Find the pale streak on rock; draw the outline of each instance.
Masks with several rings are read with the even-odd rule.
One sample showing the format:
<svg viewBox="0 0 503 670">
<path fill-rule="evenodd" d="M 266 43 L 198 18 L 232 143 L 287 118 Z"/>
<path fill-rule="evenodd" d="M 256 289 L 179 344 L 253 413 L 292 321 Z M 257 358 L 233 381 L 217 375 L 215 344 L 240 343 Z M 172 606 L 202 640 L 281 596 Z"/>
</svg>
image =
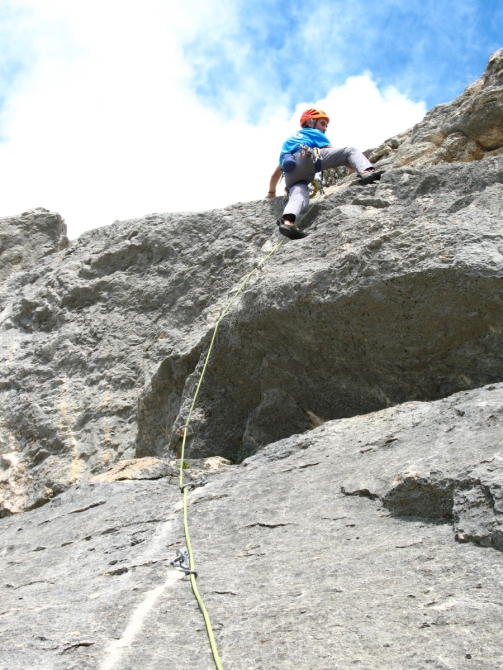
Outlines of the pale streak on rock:
<svg viewBox="0 0 503 670">
<path fill-rule="evenodd" d="M 10 348 L 8 356 L 6 362 L 6 367 L 7 371 L 9 371 L 11 367 L 15 352 L 18 346 L 18 342 L 15 342 Z"/>
<path fill-rule="evenodd" d="M 133 642 L 140 632 L 145 621 L 161 595 L 185 576 L 183 573 L 168 567 L 168 575 L 163 584 L 148 592 L 146 596 L 134 610 L 124 631 L 119 640 L 110 641 L 106 650 L 107 657 L 99 670 L 112 670 L 116 667 L 125 651 Z M 147 548 L 141 555 L 138 562 L 146 562 L 153 557 L 157 557 L 164 552 L 165 538 L 172 532 L 173 520 L 168 520 L 162 524 Z"/>
<path fill-rule="evenodd" d="M 106 658 L 101 665 L 99 670 L 114 670 L 120 662 L 124 653 L 133 643 L 136 638 L 140 633 L 146 619 L 154 607 L 158 599 L 167 589 L 171 587 L 178 581 L 184 577 L 183 573 L 173 570 L 169 572 L 164 583 L 155 589 L 147 593 L 146 597 L 137 607 L 134 611 L 125 630 L 120 639 L 110 642 L 105 651 Z"/>
<path fill-rule="evenodd" d="M 2 454 L 1 457 L 7 465 L 8 469 L 0 478 L 0 501 L 4 509 L 6 514 L 13 514 L 21 512 L 25 506 L 26 502 L 26 492 L 30 483 L 28 477 L 28 468 L 22 461 L 17 450 L 14 450 L 9 453 Z M 15 439 L 13 435 L 9 433 L 8 437 L 11 448 L 16 449 Z"/>
<path fill-rule="evenodd" d="M 69 476 L 69 480 L 73 484 L 78 482 L 80 473 L 82 469 L 83 463 L 78 454 L 78 445 L 72 427 L 75 418 L 70 409 L 69 390 L 68 388 L 69 382 L 68 378 L 65 378 L 62 385 L 62 396 L 60 412 L 61 417 L 60 426 L 62 436 L 69 442 L 70 447 L 71 463 Z"/>
</svg>

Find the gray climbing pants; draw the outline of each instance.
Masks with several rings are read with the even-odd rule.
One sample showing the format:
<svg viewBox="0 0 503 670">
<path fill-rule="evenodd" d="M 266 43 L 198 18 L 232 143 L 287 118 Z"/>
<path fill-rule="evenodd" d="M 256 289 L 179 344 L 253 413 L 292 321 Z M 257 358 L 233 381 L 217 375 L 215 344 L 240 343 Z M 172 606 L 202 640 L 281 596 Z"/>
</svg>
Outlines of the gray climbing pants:
<svg viewBox="0 0 503 670">
<path fill-rule="evenodd" d="M 289 198 L 282 215 L 289 214 L 297 217 L 309 207 L 309 193 L 308 184 L 314 180 L 315 174 L 315 169 L 312 156 L 307 155 L 303 157 L 300 151 L 295 155 L 296 165 L 294 169 L 285 175 L 285 184 L 289 189 Z M 342 166 L 353 168 L 356 172 L 360 173 L 372 166 L 369 160 L 357 149 L 353 147 L 343 148 L 324 148 L 320 150 L 321 158 L 321 170 Z"/>
</svg>

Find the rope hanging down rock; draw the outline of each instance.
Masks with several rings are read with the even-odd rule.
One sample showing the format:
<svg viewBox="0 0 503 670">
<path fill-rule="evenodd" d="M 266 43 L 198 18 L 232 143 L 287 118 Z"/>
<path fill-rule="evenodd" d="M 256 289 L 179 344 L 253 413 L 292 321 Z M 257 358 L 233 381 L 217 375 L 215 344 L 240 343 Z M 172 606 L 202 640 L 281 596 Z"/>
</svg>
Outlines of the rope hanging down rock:
<svg viewBox="0 0 503 670">
<path fill-rule="evenodd" d="M 197 588 L 195 564 L 190 539 L 188 524 L 187 499 L 187 491 L 195 486 L 184 484 L 183 477 L 184 454 L 189 425 L 206 370 L 216 337 L 219 325 L 252 276 L 277 252 L 287 239 L 283 239 L 260 261 L 254 269 L 247 274 L 217 320 L 202 370 L 183 430 L 183 435 L 180 459 L 180 470 L 179 483 L 183 498 L 183 507 L 184 529 L 187 548 L 187 552 L 178 552 L 176 558 L 171 562 L 173 566 L 189 575 L 193 592 L 203 615 L 215 665 L 218 670 L 223 670 L 219 656 L 210 619 L 202 598 Z M 305 218 L 312 208 L 320 200 L 316 200 L 309 208 L 301 220 Z M 202 481 L 195 485 L 204 485 Z"/>
</svg>

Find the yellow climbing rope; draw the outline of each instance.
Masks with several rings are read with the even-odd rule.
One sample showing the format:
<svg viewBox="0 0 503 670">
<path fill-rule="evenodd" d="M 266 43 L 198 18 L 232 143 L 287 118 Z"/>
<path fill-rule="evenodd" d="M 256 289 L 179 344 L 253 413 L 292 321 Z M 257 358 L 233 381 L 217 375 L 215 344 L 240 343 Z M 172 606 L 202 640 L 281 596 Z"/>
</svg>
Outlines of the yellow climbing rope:
<svg viewBox="0 0 503 670">
<path fill-rule="evenodd" d="M 198 590 L 196 580 L 196 575 L 191 572 L 195 570 L 193 554 L 189 534 L 187 512 L 187 490 L 186 486 L 183 490 L 183 505 L 184 525 L 186 542 L 189 556 L 190 574 L 190 578 L 192 589 L 203 615 L 211 648 L 216 668 L 219 670 L 224 670 L 220 660 L 216 644 L 210 619 L 202 598 Z"/>
<path fill-rule="evenodd" d="M 233 296 L 219 317 L 215 325 L 214 331 L 195 393 L 192 402 L 183 432 L 183 437 L 180 458 L 180 477 L 179 481 L 180 487 L 183 492 L 183 511 L 185 536 L 189 558 L 190 578 L 192 588 L 204 618 L 208 636 L 215 664 L 218 670 L 223 670 L 217 648 L 210 619 L 202 598 L 197 587 L 195 571 L 195 564 L 191 545 L 188 525 L 187 502 L 187 488 L 184 484 L 183 480 L 184 462 L 184 456 L 187 433 L 191 418 L 212 350 L 220 323 L 249 280 L 270 257 L 279 249 L 286 240 L 282 239 L 271 251 L 253 270 L 246 275 Z"/>
<path fill-rule="evenodd" d="M 189 411 L 186 423 L 183 429 L 183 435 L 180 459 L 180 473 L 179 482 L 180 488 L 183 493 L 183 507 L 184 529 L 189 559 L 189 569 L 185 572 L 190 575 L 191 586 L 204 618 L 208 636 L 214 660 L 217 670 L 223 670 L 217 648 L 209 615 L 197 587 L 195 565 L 190 539 L 188 524 L 187 501 L 187 486 L 183 483 L 184 460 L 185 447 L 190 421 L 205 374 L 220 323 L 227 313 L 249 280 L 270 257 L 274 255 L 287 239 L 283 239 L 259 262 L 255 268 L 246 275 L 216 322 L 209 348 Z M 300 219 L 298 223 L 304 219 L 311 210 L 322 198 L 314 202 Z"/>
<path fill-rule="evenodd" d="M 219 317 L 215 325 L 213 334 L 200 377 L 190 408 L 184 429 L 181 452 L 180 469 L 180 487 L 183 487 L 183 465 L 184 453 L 188 428 L 197 399 L 216 337 L 219 326 L 221 322 L 249 280 L 259 269 L 282 245 L 287 239 L 283 239 L 261 260 L 253 270 L 246 275 L 233 296 Z"/>
</svg>

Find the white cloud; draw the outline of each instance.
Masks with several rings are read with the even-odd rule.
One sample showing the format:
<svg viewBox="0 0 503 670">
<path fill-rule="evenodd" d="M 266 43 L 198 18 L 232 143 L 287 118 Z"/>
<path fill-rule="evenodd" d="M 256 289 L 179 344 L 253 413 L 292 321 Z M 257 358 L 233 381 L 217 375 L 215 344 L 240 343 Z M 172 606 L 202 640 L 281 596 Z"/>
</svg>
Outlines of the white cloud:
<svg viewBox="0 0 503 670">
<path fill-rule="evenodd" d="M 348 78 L 344 85 L 334 89 L 323 99 L 315 104 L 326 111 L 330 110 L 330 129 L 328 135 L 334 145 L 349 145 L 365 149 L 377 146 L 386 139 L 407 129 L 422 119 L 426 112 L 425 102 L 414 103 L 392 86 L 381 91 L 373 80 L 370 72 L 359 76 Z"/>
<path fill-rule="evenodd" d="M 264 196 L 282 141 L 297 129 L 299 112 L 314 101 L 301 103 L 292 118 L 283 107 L 259 127 L 222 117 L 217 112 L 204 108 L 187 86 L 189 70 L 182 57 L 177 36 L 191 30 L 191 15 L 204 19 L 207 3 L 194 3 L 183 12 L 165 0 L 146 0 L 142 2 L 107 2 L 72 0 L 25 0 L 38 12 L 40 34 L 37 66 L 10 97 L 4 117 L 3 135 L 9 139 L 0 146 L 0 216 L 12 215 L 38 205 L 60 212 L 67 221 L 72 238 L 91 228 L 153 212 L 208 209 Z M 355 145 L 365 150 L 420 120 L 426 111 L 423 103 L 413 103 L 394 89 L 380 91 L 368 73 L 351 79 L 316 104 L 328 112 L 332 120 L 328 135 L 334 145 Z"/>
</svg>

